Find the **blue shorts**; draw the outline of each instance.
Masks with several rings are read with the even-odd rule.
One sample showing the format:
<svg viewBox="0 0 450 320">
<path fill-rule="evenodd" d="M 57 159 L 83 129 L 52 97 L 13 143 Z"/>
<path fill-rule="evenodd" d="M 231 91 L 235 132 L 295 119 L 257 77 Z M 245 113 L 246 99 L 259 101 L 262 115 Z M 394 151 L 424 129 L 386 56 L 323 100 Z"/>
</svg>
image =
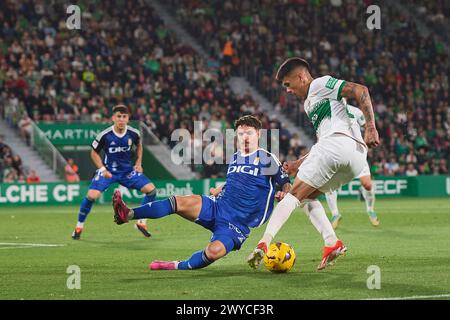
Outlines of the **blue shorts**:
<svg viewBox="0 0 450 320">
<path fill-rule="evenodd" d="M 97 191 L 104 192 L 112 183 L 118 183 L 126 188 L 140 190 L 146 185 L 152 182 L 144 174 L 133 171 L 126 173 L 113 173 L 112 178 L 108 179 L 102 176 L 98 169 L 95 175 L 90 184 L 89 189 L 99 190 Z"/>
<path fill-rule="evenodd" d="M 250 229 L 237 223 L 230 217 L 230 213 L 224 208 L 218 204 L 214 197 L 206 196 L 202 196 L 202 208 L 198 218 L 195 222 L 201 225 L 214 233 L 210 241 L 220 240 L 225 245 L 227 253 L 233 250 L 239 250 L 244 241 L 249 237 Z"/>
</svg>

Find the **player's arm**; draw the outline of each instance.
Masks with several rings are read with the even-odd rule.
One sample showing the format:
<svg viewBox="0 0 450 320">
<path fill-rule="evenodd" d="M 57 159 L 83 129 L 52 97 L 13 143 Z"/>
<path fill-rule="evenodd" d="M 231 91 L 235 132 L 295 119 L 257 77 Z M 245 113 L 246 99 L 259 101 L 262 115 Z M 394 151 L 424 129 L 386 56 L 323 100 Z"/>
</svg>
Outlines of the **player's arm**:
<svg viewBox="0 0 450 320">
<path fill-rule="evenodd" d="M 275 198 L 277 201 L 281 201 L 290 190 L 292 186 L 291 183 L 286 183 L 281 187 L 281 191 L 279 191 L 275 194 Z"/>
<path fill-rule="evenodd" d="M 92 149 L 90 155 L 92 161 L 97 168 L 105 178 L 112 178 L 112 174 L 107 170 L 100 155 L 100 152 L 104 145 L 104 139 L 102 136 L 101 138 L 97 137 L 93 142 L 91 146 L 92 146 Z"/>
<path fill-rule="evenodd" d="M 276 192 L 275 197 L 276 201 L 281 201 L 290 190 L 291 189 L 291 185 L 290 181 L 289 176 L 279 161 L 274 155 L 272 158 L 272 162 L 274 162 L 274 164 L 278 166 L 277 172 L 274 176 L 276 184 L 282 187 L 280 191 Z"/>
<path fill-rule="evenodd" d="M 111 178 L 112 176 L 112 174 L 108 171 L 104 165 L 102 160 L 99 154 L 96 150 L 92 149 L 90 155 L 92 160 L 94 164 L 100 171 L 105 178 Z"/>
<path fill-rule="evenodd" d="M 296 160 L 287 161 L 283 163 L 283 168 L 289 176 L 293 176 L 297 173 L 300 166 L 306 158 L 307 157 L 309 153 L 307 153 L 307 154 Z"/>
<path fill-rule="evenodd" d="M 379 143 L 379 138 L 377 130 L 375 124 L 375 119 L 371 100 L 368 88 L 366 86 L 359 84 L 346 81 L 342 89 L 341 96 L 347 98 L 354 98 L 362 111 L 364 115 L 366 123 L 365 125 L 366 129 L 364 138 L 366 143 L 368 147 L 376 147 Z"/>
<path fill-rule="evenodd" d="M 138 172 L 142 173 L 143 171 L 142 165 L 143 149 L 142 143 L 137 143 L 136 146 L 136 158 L 134 170 L 137 172 Z"/>
<path fill-rule="evenodd" d="M 210 188 L 210 193 L 215 197 L 217 197 L 222 191 L 225 185 L 225 183 L 215 188 Z"/>
</svg>

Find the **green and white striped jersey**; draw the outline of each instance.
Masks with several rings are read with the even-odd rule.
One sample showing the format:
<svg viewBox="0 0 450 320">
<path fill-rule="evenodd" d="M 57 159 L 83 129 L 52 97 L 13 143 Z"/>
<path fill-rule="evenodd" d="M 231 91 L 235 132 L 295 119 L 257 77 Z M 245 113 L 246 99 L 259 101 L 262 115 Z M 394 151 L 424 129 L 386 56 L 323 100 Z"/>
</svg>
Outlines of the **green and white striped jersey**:
<svg viewBox="0 0 450 320">
<path fill-rule="evenodd" d="M 345 82 L 344 80 L 336 79 L 328 75 L 314 79 L 311 83 L 304 105 L 304 109 L 313 125 L 318 139 L 320 139 L 338 132 L 349 136 L 359 142 L 364 143 L 360 130 L 356 130 L 353 126 L 356 120 L 355 115 L 349 112 L 346 101 L 341 95 Z"/>
<path fill-rule="evenodd" d="M 365 118 L 363 113 L 360 109 L 349 104 L 347 104 L 348 113 L 353 115 L 355 120 L 359 125 L 361 127 L 363 127 L 365 124 Z M 343 98 L 344 100 L 346 99 L 344 98 Z"/>
</svg>

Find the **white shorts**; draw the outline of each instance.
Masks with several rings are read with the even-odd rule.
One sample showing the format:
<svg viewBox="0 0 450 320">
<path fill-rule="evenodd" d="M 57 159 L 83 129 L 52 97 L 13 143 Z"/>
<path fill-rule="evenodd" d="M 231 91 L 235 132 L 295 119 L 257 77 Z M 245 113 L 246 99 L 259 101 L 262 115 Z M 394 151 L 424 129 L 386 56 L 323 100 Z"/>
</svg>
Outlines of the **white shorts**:
<svg viewBox="0 0 450 320">
<path fill-rule="evenodd" d="M 306 158 L 299 168 L 297 176 L 302 181 L 324 193 L 336 190 L 342 185 L 346 184 L 361 173 L 366 163 L 367 151 L 366 147 L 348 136 L 341 134 L 333 134 L 333 135 L 320 139 L 318 143 L 314 145 Z"/>
<path fill-rule="evenodd" d="M 371 176 L 369 164 L 368 163 L 366 159 L 366 163 L 363 169 L 360 174 L 355 177 L 358 178 L 358 179 L 365 176 Z"/>
</svg>

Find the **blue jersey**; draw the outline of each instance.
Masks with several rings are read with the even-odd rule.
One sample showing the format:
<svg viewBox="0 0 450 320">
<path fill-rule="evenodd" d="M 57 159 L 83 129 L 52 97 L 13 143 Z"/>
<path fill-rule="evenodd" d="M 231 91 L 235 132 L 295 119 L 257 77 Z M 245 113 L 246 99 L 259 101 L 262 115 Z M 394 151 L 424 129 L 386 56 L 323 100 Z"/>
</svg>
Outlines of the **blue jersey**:
<svg viewBox="0 0 450 320">
<path fill-rule="evenodd" d="M 133 171 L 134 164 L 132 162 L 132 146 L 140 143 L 140 134 L 138 130 L 129 126 L 127 126 L 126 130 L 120 135 L 114 131 L 113 126 L 112 126 L 99 133 L 92 144 L 92 148 L 99 153 L 102 149 L 105 154 L 104 163 L 105 167 L 113 174 L 118 173 L 127 173 Z"/>
<path fill-rule="evenodd" d="M 251 154 L 243 156 L 238 152 L 234 154 L 228 168 L 226 183 L 217 199 L 217 203 L 224 211 L 228 213 L 233 220 L 237 219 L 241 225 L 253 228 L 262 225 L 269 217 L 273 209 L 276 184 L 282 186 L 290 181 L 289 177 L 282 168 L 280 161 L 272 154 L 263 149 L 259 149 Z"/>
</svg>

